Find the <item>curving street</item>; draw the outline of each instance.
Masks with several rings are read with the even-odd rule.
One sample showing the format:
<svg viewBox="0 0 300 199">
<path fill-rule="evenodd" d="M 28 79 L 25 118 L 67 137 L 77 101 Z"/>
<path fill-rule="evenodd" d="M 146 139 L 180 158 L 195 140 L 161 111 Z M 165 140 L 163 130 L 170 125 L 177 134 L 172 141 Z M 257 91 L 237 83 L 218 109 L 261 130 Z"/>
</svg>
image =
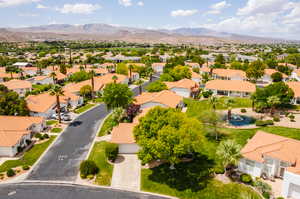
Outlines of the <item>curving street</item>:
<svg viewBox="0 0 300 199">
<path fill-rule="evenodd" d="M 76 185 L 58 184 L 47 184 L 38 183 L 40 184 L 26 183 L 21 184 L 0 185 L 0 199 L 39 199 L 43 198 L 44 199 L 81 199 L 85 198 L 92 199 L 163 199 L 164 197 L 145 194 L 109 189 L 89 187 Z"/>
</svg>

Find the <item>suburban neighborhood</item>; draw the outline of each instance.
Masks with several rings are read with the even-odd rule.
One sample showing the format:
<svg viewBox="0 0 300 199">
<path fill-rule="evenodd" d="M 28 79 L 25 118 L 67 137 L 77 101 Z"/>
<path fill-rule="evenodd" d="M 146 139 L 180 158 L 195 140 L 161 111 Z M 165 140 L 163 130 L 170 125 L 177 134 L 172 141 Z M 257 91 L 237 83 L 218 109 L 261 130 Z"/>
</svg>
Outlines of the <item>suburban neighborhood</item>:
<svg viewBox="0 0 300 199">
<path fill-rule="evenodd" d="M 116 199 L 121 198 L 174 199 L 300 199 L 300 60 L 299 19 L 300 1 L 274 0 L 261 2 L 256 0 L 237 1 L 203 2 L 201 9 L 193 0 L 184 4 L 175 0 L 169 5 L 157 1 L 154 11 L 150 6 L 153 2 L 129 0 L 119 0 L 112 4 L 101 2 L 101 4 L 72 2 L 66 3 L 44 0 L 16 1 L 0 0 L 0 9 L 10 22 L 0 22 L 0 199 L 52 199 L 56 198 L 75 199 Z M 161 14 L 167 8 L 180 6 L 196 7 L 192 10 L 180 9 L 174 10 L 167 16 Z M 232 12 L 233 8 L 237 11 L 232 17 L 225 20 L 224 10 Z M 124 13 L 127 9 L 138 15 L 134 20 Z M 101 18 L 108 24 L 91 23 Z M 179 24 L 165 23 L 166 17 Z M 126 24 L 121 20 L 131 21 L 139 25 Z M 20 8 L 19 13 L 15 13 L 16 8 Z M 44 18 L 47 13 L 47 26 Z M 119 23 L 115 16 L 120 16 Z"/>
</svg>

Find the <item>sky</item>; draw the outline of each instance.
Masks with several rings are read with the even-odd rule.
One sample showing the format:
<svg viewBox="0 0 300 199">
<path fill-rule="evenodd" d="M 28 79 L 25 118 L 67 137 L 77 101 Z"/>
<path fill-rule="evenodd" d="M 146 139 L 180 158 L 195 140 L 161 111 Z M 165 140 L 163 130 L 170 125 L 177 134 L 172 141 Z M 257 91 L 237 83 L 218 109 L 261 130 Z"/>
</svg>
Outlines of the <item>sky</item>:
<svg viewBox="0 0 300 199">
<path fill-rule="evenodd" d="M 163 28 L 172 29 L 183 27 L 202 27 L 212 29 L 218 31 L 257 36 L 264 36 L 277 38 L 294 39 L 300 40 L 300 0 L 199 0 L 0 0 L 0 27 L 21 27 L 54 24 L 79 24 L 102 23 L 120 26 L 126 26 L 153 29 L 159 29 Z"/>
</svg>

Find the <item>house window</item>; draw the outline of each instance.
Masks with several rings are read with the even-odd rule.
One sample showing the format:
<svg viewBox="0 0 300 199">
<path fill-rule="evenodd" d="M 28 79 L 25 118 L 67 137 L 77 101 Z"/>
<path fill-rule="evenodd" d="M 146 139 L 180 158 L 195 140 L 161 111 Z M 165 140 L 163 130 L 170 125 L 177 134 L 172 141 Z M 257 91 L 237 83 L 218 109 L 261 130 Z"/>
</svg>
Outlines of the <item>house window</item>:
<svg viewBox="0 0 300 199">
<path fill-rule="evenodd" d="M 254 167 L 255 166 L 255 162 L 251 160 L 246 159 L 245 164 L 249 167 Z"/>
<path fill-rule="evenodd" d="M 285 162 L 282 162 L 281 160 L 280 165 L 282 167 L 289 167 L 289 163 Z"/>
</svg>

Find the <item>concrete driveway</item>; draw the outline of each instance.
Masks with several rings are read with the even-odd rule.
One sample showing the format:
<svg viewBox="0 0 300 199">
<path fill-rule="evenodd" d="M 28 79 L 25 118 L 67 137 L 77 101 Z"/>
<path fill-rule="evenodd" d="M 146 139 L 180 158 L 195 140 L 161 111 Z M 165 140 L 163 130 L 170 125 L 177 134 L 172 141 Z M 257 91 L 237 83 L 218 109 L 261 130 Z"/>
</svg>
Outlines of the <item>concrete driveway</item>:
<svg viewBox="0 0 300 199">
<path fill-rule="evenodd" d="M 141 163 L 137 156 L 137 155 L 122 154 L 116 161 L 116 163 L 114 167 L 111 186 L 114 188 L 133 191 L 139 191 L 140 189 L 141 168 Z"/>
</svg>

